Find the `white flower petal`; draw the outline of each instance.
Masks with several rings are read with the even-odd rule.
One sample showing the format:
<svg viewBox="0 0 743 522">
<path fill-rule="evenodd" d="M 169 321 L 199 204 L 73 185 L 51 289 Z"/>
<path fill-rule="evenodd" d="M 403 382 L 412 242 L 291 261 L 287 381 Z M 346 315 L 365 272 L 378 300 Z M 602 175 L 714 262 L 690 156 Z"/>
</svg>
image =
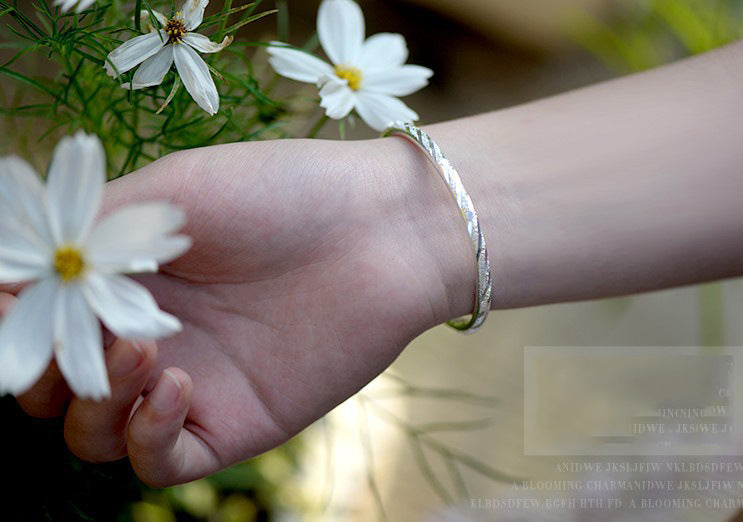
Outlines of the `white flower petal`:
<svg viewBox="0 0 743 522">
<path fill-rule="evenodd" d="M 20 294 L 18 302 L 5 317 L 0 328 L 0 394 L 8 392 L 18 395 L 25 392 L 39 379 L 51 360 L 53 339 L 53 320 L 57 294 L 57 282 L 52 278 L 48 278 L 24 289 Z"/>
<path fill-rule="evenodd" d="M 182 329 L 180 321 L 176 318 L 160 310 L 152 295 L 145 287 L 126 277 L 117 275 L 91 274 L 86 280 L 83 290 L 90 305 L 109 330 L 119 337 L 134 340 L 152 340 L 162 338 L 178 332 Z"/>
<path fill-rule="evenodd" d="M 403 65 L 403 66 L 369 72 L 364 71 L 363 85 L 363 89 L 367 91 L 396 96 L 405 96 L 417 91 L 428 84 L 428 79 L 433 75 L 433 71 L 425 67 L 414 65 Z"/>
<path fill-rule="evenodd" d="M 71 284 L 59 286 L 54 326 L 54 334 L 55 342 L 54 351 L 57 363 L 71 390 L 80 398 L 98 400 L 109 397 L 111 393 L 105 364 L 101 326 L 86 301 L 80 286 Z"/>
<path fill-rule="evenodd" d="M 22 283 L 38 279 L 49 274 L 48 267 L 37 264 L 33 261 L 29 261 L 25 259 L 15 258 L 2 258 L 0 261 L 0 284 L 11 284 Z"/>
<path fill-rule="evenodd" d="M 353 65 L 360 56 L 365 34 L 363 13 L 357 3 L 351 0 L 323 0 L 319 8 L 317 25 L 318 35 L 323 49 L 333 63 L 337 65 Z"/>
<path fill-rule="evenodd" d="M 50 265 L 53 254 L 48 244 L 44 244 L 33 232 L 30 228 L 13 220 L 0 219 L 0 283 L 15 283 L 33 280 L 49 274 L 51 269 Z"/>
<path fill-rule="evenodd" d="M 161 201 L 130 205 L 120 209 L 105 217 L 95 226 L 88 239 L 85 249 L 88 260 L 96 269 L 108 272 L 134 272 L 151 270 L 156 271 L 159 264 L 168 262 L 178 257 L 190 248 L 191 243 L 189 238 L 172 234 L 182 227 L 185 222 L 185 214 L 176 206 Z"/>
<path fill-rule="evenodd" d="M 65 12 L 67 11 L 77 4 L 76 12 L 80 12 L 86 9 L 95 3 L 95 0 L 55 0 L 54 5 L 57 6 L 61 6 L 62 11 Z"/>
<path fill-rule="evenodd" d="M 67 12 L 70 9 L 76 4 L 78 0 L 55 0 L 54 5 L 56 6 L 60 6 L 63 12 Z"/>
<path fill-rule="evenodd" d="M 364 42 L 360 57 L 357 63 L 358 67 L 363 70 L 365 74 L 371 71 L 399 66 L 404 64 L 408 57 L 408 51 L 405 39 L 402 35 L 390 33 L 379 33 L 370 37 Z"/>
<path fill-rule="evenodd" d="M 153 56 L 144 61 L 134 74 L 130 87 L 133 90 L 142 88 L 155 86 L 160 84 L 172 65 L 174 60 L 173 55 L 173 45 L 167 45 Z"/>
<path fill-rule="evenodd" d="M 217 114 L 219 107 L 219 95 L 207 65 L 196 52 L 190 46 L 181 44 L 174 46 L 174 56 L 176 67 L 185 87 L 192 97 L 201 108 L 211 115 Z"/>
<path fill-rule="evenodd" d="M 9 224 L 12 219 L 20 226 L 27 225 L 33 229 L 30 234 L 35 233 L 39 242 L 52 244 L 52 235 L 47 218 L 46 193 L 42 182 L 31 166 L 23 160 L 17 157 L 0 158 L 0 217 Z"/>
<path fill-rule="evenodd" d="M 146 23 L 146 28 L 152 32 L 157 30 L 157 28 L 153 26 L 151 21 L 150 12 L 145 9 L 140 11 L 140 20 L 142 23 Z M 152 13 L 162 27 L 166 26 L 168 21 L 167 17 L 159 11 L 153 9 Z"/>
<path fill-rule="evenodd" d="M 73 137 L 66 137 L 61 140 L 56 148 L 50 169 L 47 184 L 49 220 L 57 245 L 69 243 L 76 244 L 86 237 L 90 230 L 100 208 L 106 176 L 106 163 L 104 149 L 98 137 L 79 132 Z"/>
<path fill-rule="evenodd" d="M 182 10 L 183 14 L 183 17 L 187 31 L 191 31 L 202 24 L 204 12 L 209 0 L 186 0 Z"/>
<path fill-rule="evenodd" d="M 215 53 L 221 51 L 233 41 L 233 37 L 229 36 L 226 36 L 221 43 L 212 42 L 208 37 L 197 33 L 189 32 L 184 35 L 183 42 L 189 45 L 199 52 L 206 53 Z"/>
<path fill-rule="evenodd" d="M 342 119 L 350 113 L 354 106 L 356 99 L 354 91 L 348 86 L 346 80 L 334 79 L 326 76 L 324 85 L 320 91 L 321 101 L 320 106 L 326 109 L 327 116 L 334 119 Z"/>
<path fill-rule="evenodd" d="M 291 48 L 280 42 L 273 42 L 267 49 L 270 56 L 269 62 L 277 73 L 283 76 L 299 81 L 311 83 L 317 83 L 324 76 L 334 76 L 333 68 L 325 62 L 309 54 L 299 50 Z"/>
<path fill-rule="evenodd" d="M 80 0 L 76 9 L 78 13 L 86 9 L 95 3 L 95 0 Z"/>
<path fill-rule="evenodd" d="M 104 65 L 106 71 L 110 76 L 114 77 L 130 70 L 158 52 L 168 41 L 168 35 L 162 30 L 158 32 L 153 32 L 138 36 L 122 44 L 109 54 Z"/>
<path fill-rule="evenodd" d="M 360 91 L 357 95 L 357 99 L 355 108 L 359 115 L 369 126 L 378 131 L 384 131 L 392 123 L 396 121 L 412 122 L 418 119 L 418 115 L 398 99 L 387 95 L 366 92 Z"/>
</svg>

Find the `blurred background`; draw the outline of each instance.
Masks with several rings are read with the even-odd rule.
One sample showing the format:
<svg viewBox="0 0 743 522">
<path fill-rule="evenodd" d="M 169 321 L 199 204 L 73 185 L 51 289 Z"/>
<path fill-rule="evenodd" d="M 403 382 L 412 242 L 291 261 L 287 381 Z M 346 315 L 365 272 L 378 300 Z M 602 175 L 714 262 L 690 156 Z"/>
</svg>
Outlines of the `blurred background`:
<svg viewBox="0 0 743 522">
<path fill-rule="evenodd" d="M 743 344 L 743 281 L 731 281 L 623 298 L 494 313 L 480 334 L 463 337 L 442 326 L 426 333 L 410 346 L 388 372 L 285 447 L 204 480 L 163 491 L 150 491 L 137 482 L 125 462 L 98 467 L 81 463 L 66 453 L 57 421 L 34 421 L 15 411 L 12 400 L 3 399 L 3 456 L 11 482 L 2 495 L 11 520 L 133 520 L 137 522 L 292 520 L 344 521 L 617 520 L 734 520 L 736 508 L 692 508 L 667 512 L 656 508 L 640 514 L 621 512 L 593 514 L 578 510 L 525 512 L 474 508 L 473 500 L 515 498 L 512 480 L 567 478 L 555 469 L 560 459 L 524 456 L 524 346 L 699 346 L 701 350 Z M 367 33 L 402 32 L 410 47 L 410 62 L 434 69 L 431 86 L 405 99 L 426 124 L 503 108 L 666 63 L 690 54 L 703 52 L 739 38 L 743 30 L 743 0 L 359 0 L 366 17 Z M 312 44 L 318 0 L 281 0 L 274 2 L 281 13 L 246 27 L 242 35 L 258 42 L 287 37 L 293 45 Z M 290 97 L 295 110 L 307 110 L 307 118 L 289 128 L 297 136 L 305 135 L 321 113 L 311 113 L 316 89 L 284 80 L 276 88 Z M 374 137 L 372 132 L 360 125 L 346 130 L 350 139 Z M 265 53 L 258 48 L 253 64 L 270 79 Z M 338 139 L 338 127 L 330 124 L 319 137 Z M 13 107 L 10 90 L 2 89 L 3 107 Z M 6 123 L 3 133 L 20 132 Z M 637 367 L 638 379 L 651 370 Z M 589 407 L 577 402 L 576 414 Z M 612 409 L 611 399 L 598 407 Z M 44 149 L 28 142 L 29 150 Z"/>
</svg>

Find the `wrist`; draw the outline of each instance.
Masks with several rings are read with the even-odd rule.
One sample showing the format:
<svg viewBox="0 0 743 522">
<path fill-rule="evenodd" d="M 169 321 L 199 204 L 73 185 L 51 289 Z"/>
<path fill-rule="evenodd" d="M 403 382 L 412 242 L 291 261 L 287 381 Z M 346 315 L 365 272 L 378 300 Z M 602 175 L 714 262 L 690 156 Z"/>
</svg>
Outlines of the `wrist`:
<svg viewBox="0 0 743 522">
<path fill-rule="evenodd" d="M 366 142 L 375 158 L 375 191 L 380 201 L 379 225 L 385 229 L 390 248 L 396 250 L 406 266 L 410 267 L 410 278 L 403 283 L 410 287 L 412 300 L 406 305 L 415 309 L 405 312 L 408 316 L 418 318 L 420 332 L 453 318 L 472 313 L 475 301 L 476 269 L 475 260 L 464 219 L 446 185 L 435 168 L 421 150 L 404 138 L 394 136 Z"/>
</svg>

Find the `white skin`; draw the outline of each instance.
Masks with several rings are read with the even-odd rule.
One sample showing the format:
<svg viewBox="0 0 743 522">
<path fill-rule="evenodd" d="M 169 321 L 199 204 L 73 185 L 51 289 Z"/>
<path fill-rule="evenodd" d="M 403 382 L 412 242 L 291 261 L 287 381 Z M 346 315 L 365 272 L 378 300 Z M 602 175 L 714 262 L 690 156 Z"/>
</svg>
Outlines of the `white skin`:
<svg viewBox="0 0 743 522">
<path fill-rule="evenodd" d="M 186 208 L 190 221 L 186 231 L 195 241 L 191 253 L 144 280 L 164 308 L 184 321 L 184 333 L 155 345 L 114 340 L 106 353 L 114 396 L 101 403 L 72 399 L 53 364 L 41 381 L 18 401 L 32 416 L 66 415 L 65 436 L 71 450 L 86 460 L 105 461 L 128 457 L 141 478 L 152 486 L 167 486 L 201 477 L 281 444 L 356 391 L 387 367 L 415 336 L 446 319 L 467 313 L 473 305 L 474 263 L 462 221 L 442 182 L 419 151 L 399 137 L 358 142 L 282 141 L 226 145 L 173 154 L 107 187 L 107 209 L 132 201 L 165 197 Z M 743 43 L 677 64 L 519 107 L 426 128 L 458 168 L 479 211 L 491 251 L 496 308 L 505 308 L 631 293 L 743 274 L 743 149 L 740 138 L 743 134 Z M 0 294 L 1 308 L 13 306 L 12 294 Z"/>
</svg>

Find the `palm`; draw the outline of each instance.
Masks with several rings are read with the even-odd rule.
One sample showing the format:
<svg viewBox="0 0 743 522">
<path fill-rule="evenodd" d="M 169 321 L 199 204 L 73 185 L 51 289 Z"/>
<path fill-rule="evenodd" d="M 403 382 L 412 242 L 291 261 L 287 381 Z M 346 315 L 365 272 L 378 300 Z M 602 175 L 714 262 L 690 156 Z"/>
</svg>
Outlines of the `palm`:
<svg viewBox="0 0 743 522">
<path fill-rule="evenodd" d="M 388 365 L 417 332 L 405 327 L 401 315 L 413 292 L 403 283 L 410 270 L 385 248 L 385 237 L 368 224 L 375 217 L 367 213 L 355 173 L 316 162 L 323 148 L 314 142 L 311 154 L 302 142 L 227 146 L 173 157 L 115 186 L 114 199 L 140 198 L 142 194 L 174 195 L 190 216 L 186 232 L 194 239 L 194 247 L 186 256 L 164 269 L 164 273 L 144 280 L 163 307 L 183 320 L 184 332 L 160 344 L 158 367 L 179 366 L 191 375 L 195 389 L 185 427 L 210 448 L 214 457 L 202 474 L 278 445 L 357 390 Z"/>
</svg>

